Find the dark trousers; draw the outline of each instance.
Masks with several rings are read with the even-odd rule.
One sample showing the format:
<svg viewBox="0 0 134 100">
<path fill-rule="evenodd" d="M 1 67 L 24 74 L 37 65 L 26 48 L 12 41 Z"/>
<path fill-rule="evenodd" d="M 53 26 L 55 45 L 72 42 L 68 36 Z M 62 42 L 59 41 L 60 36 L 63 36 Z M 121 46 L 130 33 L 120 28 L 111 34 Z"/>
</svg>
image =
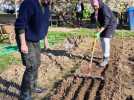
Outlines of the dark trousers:
<svg viewBox="0 0 134 100">
<path fill-rule="evenodd" d="M 31 93 L 32 93 L 32 89 L 36 87 L 37 83 L 38 69 L 39 65 L 40 67 L 40 61 L 41 63 L 40 58 L 40 43 L 38 42 L 27 42 L 28 50 L 29 48 L 28 54 L 21 53 L 21 56 L 24 67 L 25 65 L 26 67 L 23 77 L 21 85 L 20 97 L 19 100 L 32 100 Z M 20 43 L 18 43 L 18 47 L 20 48 Z"/>
<path fill-rule="evenodd" d="M 83 14 L 83 12 L 76 12 L 76 16 L 78 24 L 77 22 L 77 24 L 81 26 L 82 22 Z"/>
<path fill-rule="evenodd" d="M 83 12 L 76 12 L 76 16 L 77 20 L 82 20 L 83 16 Z"/>
</svg>

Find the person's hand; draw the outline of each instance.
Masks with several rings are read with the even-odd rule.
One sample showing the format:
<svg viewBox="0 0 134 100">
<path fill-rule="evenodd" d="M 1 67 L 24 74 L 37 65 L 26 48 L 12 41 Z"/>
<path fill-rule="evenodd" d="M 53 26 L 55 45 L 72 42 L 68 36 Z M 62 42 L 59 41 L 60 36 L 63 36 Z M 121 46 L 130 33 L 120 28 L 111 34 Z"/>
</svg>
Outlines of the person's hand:
<svg viewBox="0 0 134 100">
<path fill-rule="evenodd" d="M 28 48 L 25 37 L 25 33 L 22 33 L 19 35 L 20 39 L 21 48 L 20 49 L 21 53 L 23 53 L 27 54 L 28 52 Z"/>
<path fill-rule="evenodd" d="M 100 32 L 97 32 L 96 34 L 96 38 L 99 39 L 100 37 Z"/>
<path fill-rule="evenodd" d="M 96 29 L 96 32 L 100 32 L 100 28 L 98 26 Z"/>
<path fill-rule="evenodd" d="M 22 44 L 21 47 L 21 52 L 27 54 L 28 52 L 28 48 L 27 44 Z"/>
</svg>

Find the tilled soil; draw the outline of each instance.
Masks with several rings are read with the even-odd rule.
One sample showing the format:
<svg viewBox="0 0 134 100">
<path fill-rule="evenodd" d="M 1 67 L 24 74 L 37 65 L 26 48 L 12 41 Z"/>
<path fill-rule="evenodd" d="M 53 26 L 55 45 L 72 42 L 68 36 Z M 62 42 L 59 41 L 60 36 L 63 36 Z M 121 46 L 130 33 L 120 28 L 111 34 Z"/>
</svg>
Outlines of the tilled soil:
<svg viewBox="0 0 134 100">
<path fill-rule="evenodd" d="M 85 78 L 75 77 L 73 76 L 69 77 L 61 83 L 57 88 L 53 96 L 51 96 L 51 100 L 132 100 L 134 96 L 134 75 L 133 71 L 134 65 L 133 59 L 134 45 L 131 45 L 132 41 L 133 43 L 134 41 L 133 39 L 128 40 L 126 37 L 124 40 L 127 43 L 123 43 L 123 45 L 122 46 L 122 41 L 119 39 L 114 39 L 112 43 L 111 57 L 110 64 L 103 69 L 100 75 L 96 70 L 96 74 L 104 77 L 104 80 L 96 78 Z M 64 83 L 69 84 L 69 85 L 64 85 Z M 124 62 L 124 59 L 126 59 L 126 62 Z M 71 81 L 71 85 L 70 83 L 70 79 Z M 128 57 L 131 56 L 133 57 Z"/>
<path fill-rule="evenodd" d="M 109 65 L 104 68 L 99 68 L 98 63 L 100 63 L 102 58 L 101 51 L 99 44 L 97 44 L 94 56 L 91 74 L 92 77 L 84 77 L 76 76 L 77 70 L 79 71 L 80 66 L 83 66 L 84 62 L 87 67 L 88 67 L 90 61 L 91 55 L 92 38 L 79 38 L 77 45 L 75 48 L 71 48 L 67 53 L 64 49 L 64 43 L 62 44 L 58 44 L 53 50 L 47 51 L 42 50 L 42 62 L 41 66 L 39 70 L 39 77 L 38 82 L 40 86 L 44 87 L 48 86 L 49 90 L 48 93 L 38 94 L 33 94 L 34 100 L 89 100 L 133 100 L 134 96 L 134 45 L 131 44 L 134 42 L 134 38 L 124 38 L 122 43 L 122 39 L 118 38 L 114 38 L 112 41 L 111 46 L 111 57 Z M 10 65 L 14 67 L 11 67 L 6 71 L 0 74 L 1 79 L 0 84 L 0 100 L 16 100 L 19 95 L 19 89 L 24 69 L 23 67 L 17 67 L 21 65 Z M 12 82 L 13 86 L 10 86 Z"/>
</svg>

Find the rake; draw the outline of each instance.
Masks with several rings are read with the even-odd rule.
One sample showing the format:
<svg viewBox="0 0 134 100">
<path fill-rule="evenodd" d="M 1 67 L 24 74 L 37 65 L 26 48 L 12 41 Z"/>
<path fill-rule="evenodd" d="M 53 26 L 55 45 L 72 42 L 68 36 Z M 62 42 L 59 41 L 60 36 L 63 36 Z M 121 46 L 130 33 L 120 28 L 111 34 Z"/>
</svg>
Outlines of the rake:
<svg viewBox="0 0 134 100">
<path fill-rule="evenodd" d="M 91 73 L 93 61 L 94 54 L 96 45 L 97 38 L 95 37 L 93 41 L 92 49 L 91 56 L 90 63 L 86 64 L 82 64 L 81 68 L 80 69 L 81 73 L 85 74 L 89 76 L 91 75 Z"/>
<path fill-rule="evenodd" d="M 97 79 L 95 78 L 103 80 L 105 79 L 101 76 L 95 75 L 91 75 L 91 73 L 93 65 L 94 51 L 95 53 L 97 39 L 98 38 L 94 37 L 92 48 L 91 56 L 90 63 L 84 63 L 84 59 L 82 62 L 82 66 L 80 68 L 80 73 L 79 71 L 77 72 L 76 72 L 75 76 L 81 78 L 90 78 Z"/>
</svg>

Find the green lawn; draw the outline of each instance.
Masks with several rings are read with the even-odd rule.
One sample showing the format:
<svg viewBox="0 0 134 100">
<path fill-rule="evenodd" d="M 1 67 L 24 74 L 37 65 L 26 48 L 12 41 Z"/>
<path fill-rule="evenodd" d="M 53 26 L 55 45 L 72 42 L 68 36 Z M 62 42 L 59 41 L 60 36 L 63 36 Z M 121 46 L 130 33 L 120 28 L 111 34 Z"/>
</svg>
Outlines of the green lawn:
<svg viewBox="0 0 134 100">
<path fill-rule="evenodd" d="M 15 57 L 11 54 L 7 55 L 5 55 L 0 57 L 0 73 L 5 70 L 12 64 L 18 64 L 19 63 L 19 59 Z"/>
</svg>

